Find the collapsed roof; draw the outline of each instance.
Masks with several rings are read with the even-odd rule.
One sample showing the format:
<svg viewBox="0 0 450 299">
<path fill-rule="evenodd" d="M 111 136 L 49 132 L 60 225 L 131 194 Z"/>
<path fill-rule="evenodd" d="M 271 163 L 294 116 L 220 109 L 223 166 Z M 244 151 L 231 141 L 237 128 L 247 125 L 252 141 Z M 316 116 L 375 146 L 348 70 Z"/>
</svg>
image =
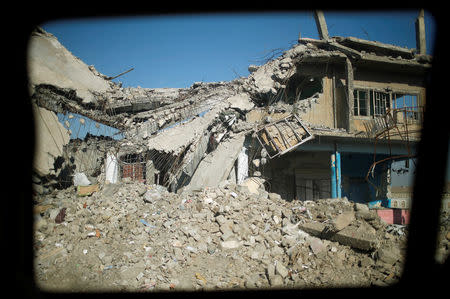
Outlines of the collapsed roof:
<svg viewBox="0 0 450 299">
<path fill-rule="evenodd" d="M 76 113 L 101 123 L 121 130 L 126 137 L 117 143 L 118 155 L 147 152 L 157 168 L 165 170 L 167 183 L 178 181 L 185 175 L 192 179 L 201 161 L 206 159 L 223 141 L 242 144 L 242 136 L 252 134 L 271 121 L 267 117 L 249 121 L 245 114 L 256 107 L 267 110 L 285 112 L 285 116 L 297 114 L 301 119 L 301 113 L 296 112 L 292 105 L 283 105 L 281 99 L 290 78 L 302 75 L 302 66 L 314 63 L 335 63 L 360 68 L 368 67 L 377 69 L 422 74 L 431 68 L 431 56 L 418 54 L 414 50 L 350 37 L 335 37 L 320 40 L 300 38 L 298 43 L 278 57 L 260 66 L 249 65 L 250 76 L 229 81 L 208 83 L 197 82 L 188 88 L 155 88 L 123 87 L 97 71 L 93 66 L 88 66 L 74 56 L 58 42 L 56 37 L 39 28 L 31 34 L 29 52 L 30 93 L 33 104 L 56 113 Z M 326 135 L 355 136 L 354 132 L 324 126 L 310 125 L 304 122 L 300 125 L 305 127 L 309 135 L 322 134 Z M 299 112 L 312 109 L 311 102 L 317 100 L 317 94 L 307 96 Z M 227 158 L 221 168 L 228 169 L 228 164 L 233 163 L 239 152 L 235 151 Z M 214 149 L 209 148 L 212 139 L 216 144 Z M 58 145 L 60 152 L 61 144 L 67 143 L 67 137 Z"/>
</svg>

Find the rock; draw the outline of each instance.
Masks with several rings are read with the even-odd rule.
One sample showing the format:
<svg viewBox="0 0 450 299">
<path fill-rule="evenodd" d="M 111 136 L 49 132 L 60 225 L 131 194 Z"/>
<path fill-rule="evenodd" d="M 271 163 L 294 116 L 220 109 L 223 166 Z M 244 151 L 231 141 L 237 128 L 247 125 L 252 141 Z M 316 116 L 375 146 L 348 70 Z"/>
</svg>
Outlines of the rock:
<svg viewBox="0 0 450 299">
<path fill-rule="evenodd" d="M 281 262 L 277 261 L 276 263 L 275 270 L 275 274 L 279 274 L 283 279 L 287 277 L 288 275 L 288 270 Z"/>
<path fill-rule="evenodd" d="M 47 226 L 47 221 L 39 215 L 36 215 L 34 221 L 34 228 L 36 231 L 40 231 L 45 229 Z"/>
<path fill-rule="evenodd" d="M 345 212 L 342 212 L 344 213 L 338 215 L 337 217 L 333 219 L 333 225 L 336 231 L 340 231 L 349 225 L 354 219 L 355 221 L 355 215 L 353 211 L 349 211 Z"/>
<path fill-rule="evenodd" d="M 268 191 L 267 193 L 267 191 L 260 188 L 258 189 L 259 197 L 259 198 L 264 200 L 267 199 L 268 199 L 269 193 Z"/>
<path fill-rule="evenodd" d="M 139 196 L 143 196 L 146 192 L 147 191 L 147 187 L 144 185 L 138 185 L 136 188 L 136 190 Z"/>
<path fill-rule="evenodd" d="M 222 215 L 219 215 L 215 217 L 215 221 L 219 224 L 219 226 L 224 224 L 226 222 L 226 218 Z"/>
<path fill-rule="evenodd" d="M 73 182 L 74 186 L 87 186 L 91 184 L 91 183 L 87 177 L 84 173 L 75 173 L 73 177 Z"/>
<path fill-rule="evenodd" d="M 354 206 L 354 210 L 357 211 L 361 212 L 365 212 L 369 211 L 369 209 L 368 205 L 359 203 L 355 203 Z"/>
<path fill-rule="evenodd" d="M 281 196 L 279 194 L 275 193 L 269 193 L 268 196 L 270 200 L 281 200 Z"/>
<path fill-rule="evenodd" d="M 244 184 L 240 184 L 236 186 L 236 191 L 237 191 L 242 194 L 249 194 L 250 192 L 248 185 Z"/>
<path fill-rule="evenodd" d="M 275 275 L 275 266 L 273 264 L 269 264 L 266 269 L 266 273 L 268 277 L 269 278 Z"/>
<path fill-rule="evenodd" d="M 230 103 L 230 107 L 233 108 L 238 109 L 244 112 L 251 110 L 254 106 L 253 102 L 251 100 L 250 96 L 246 93 L 240 93 L 229 98 L 226 100 Z"/>
<path fill-rule="evenodd" d="M 123 267 L 124 269 L 120 271 L 120 275 L 123 280 L 129 281 L 129 282 L 137 279 L 140 280 L 138 278 L 143 271 L 144 273 L 145 267 L 145 263 L 141 262 L 139 263 L 129 267 Z"/>
<path fill-rule="evenodd" d="M 240 184 L 247 186 L 248 189 L 250 193 L 255 194 L 261 194 L 260 190 L 264 190 L 264 184 L 265 180 L 263 178 L 257 177 L 250 177 L 246 179 Z"/>
<path fill-rule="evenodd" d="M 248 71 L 251 73 L 252 73 L 258 70 L 260 66 L 253 65 L 249 65 L 248 67 Z"/>
<path fill-rule="evenodd" d="M 266 158 L 268 155 L 268 153 L 266 149 L 264 148 L 262 148 L 260 154 L 262 158 Z"/>
<path fill-rule="evenodd" d="M 322 240 L 318 238 L 314 237 L 310 237 L 308 240 L 310 244 L 310 247 L 314 254 L 317 255 L 325 250 L 326 246 Z"/>
<path fill-rule="evenodd" d="M 387 264 L 392 265 L 401 259 L 401 254 L 399 249 L 394 247 L 382 247 L 377 250 L 376 255 L 377 260 L 379 260 Z"/>
<path fill-rule="evenodd" d="M 253 160 L 252 161 L 253 165 L 258 168 L 259 168 L 260 164 L 260 159 L 255 159 Z"/>
<path fill-rule="evenodd" d="M 242 241 L 234 240 L 230 240 L 226 241 L 220 242 L 220 249 L 223 250 L 230 250 L 235 249 L 240 248 L 243 242 Z"/>
<path fill-rule="evenodd" d="M 66 208 L 62 208 L 59 212 L 57 216 L 55 218 L 55 223 L 59 223 L 57 224 L 64 222 L 66 214 Z"/>
<path fill-rule="evenodd" d="M 274 275 L 269 278 L 270 285 L 273 287 L 279 287 L 283 285 L 283 278 L 279 275 Z"/>
</svg>

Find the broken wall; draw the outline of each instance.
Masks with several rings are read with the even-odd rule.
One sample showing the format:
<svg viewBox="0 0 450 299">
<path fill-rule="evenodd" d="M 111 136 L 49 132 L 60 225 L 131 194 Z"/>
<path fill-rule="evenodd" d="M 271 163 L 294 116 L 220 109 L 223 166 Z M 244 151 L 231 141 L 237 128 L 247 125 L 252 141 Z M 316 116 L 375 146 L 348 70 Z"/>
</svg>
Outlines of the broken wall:
<svg viewBox="0 0 450 299">
<path fill-rule="evenodd" d="M 62 155 L 64 146 L 69 142 L 69 133 L 59 121 L 55 113 L 44 108 L 39 107 L 35 105 L 32 105 L 35 123 L 35 150 L 33 162 L 33 167 L 39 176 L 57 175 L 55 164 L 56 159 Z"/>
<path fill-rule="evenodd" d="M 323 88 L 323 93 L 320 94 L 315 102 L 310 109 L 306 110 L 306 112 L 300 112 L 299 115 L 301 119 L 305 121 L 312 126 L 322 126 L 330 128 L 335 128 L 334 119 L 334 106 L 332 92 L 333 94 L 332 83 L 332 78 L 324 77 L 321 80 Z"/>
<path fill-rule="evenodd" d="M 331 192 L 330 179 L 331 175 L 330 166 L 330 153 L 326 152 L 312 152 L 294 151 L 278 158 L 268 161 L 268 163 L 261 167 L 262 177 L 267 180 L 270 191 L 280 194 L 284 199 L 291 200 L 295 199 L 302 200 L 315 200 L 321 198 L 330 198 Z"/>
</svg>

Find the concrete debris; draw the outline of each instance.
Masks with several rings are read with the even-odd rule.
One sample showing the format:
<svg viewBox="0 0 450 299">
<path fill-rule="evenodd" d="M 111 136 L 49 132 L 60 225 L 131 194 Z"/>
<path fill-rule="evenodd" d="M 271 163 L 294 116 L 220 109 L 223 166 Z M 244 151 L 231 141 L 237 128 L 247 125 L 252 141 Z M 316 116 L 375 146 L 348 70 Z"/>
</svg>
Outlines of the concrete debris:
<svg viewBox="0 0 450 299">
<path fill-rule="evenodd" d="M 250 110 L 254 107 L 254 103 L 251 101 L 250 96 L 246 93 L 241 93 L 239 94 L 231 97 L 227 100 L 230 104 L 230 108 L 237 109 L 238 109 L 243 112 L 246 112 Z"/>
<path fill-rule="evenodd" d="M 389 226 L 364 204 L 350 202 L 346 197 L 330 198 L 328 155 L 326 169 L 319 169 L 322 153 L 306 153 L 296 169 L 282 157 L 277 169 L 273 158 L 287 153 L 297 155 L 303 143 L 318 136 L 347 139 L 361 134 L 350 123 L 353 105 L 353 70 L 383 65 L 424 74 L 431 66 L 431 58 L 407 49 L 351 38 L 331 37 L 319 40 L 300 38 L 298 44 L 260 66 L 249 65 L 250 76 L 227 82 L 195 82 L 190 88 L 159 88 L 123 87 L 76 58 L 59 43 L 55 37 L 38 28 L 32 35 L 29 54 L 30 92 L 38 135 L 33 177 L 35 273 L 38 287 L 52 291 L 138 291 L 283 287 L 354 286 L 386 285 L 397 282 L 402 272 L 407 227 Z M 112 137 L 87 135 L 82 139 L 69 139 L 75 113 L 80 116 L 77 126 L 108 125 L 119 132 Z M 449 249 L 448 218 L 446 213 L 442 223 L 437 260 L 445 260 Z M 350 107 L 336 116 L 331 108 Z M 291 184 L 273 186 L 274 179 Z M 302 174 L 309 175 L 314 171 L 314 179 L 303 179 Z M 340 65 L 344 73 L 336 72 L 334 67 Z M 67 116 L 66 120 L 58 121 L 59 115 Z M 310 148 L 322 143 L 319 138 Z"/>
<path fill-rule="evenodd" d="M 150 183 L 158 183 L 174 191 L 196 182 L 204 165 L 200 166 L 203 159 L 221 154 L 213 152 L 222 149 L 220 145 L 237 134 L 243 133 L 248 136 L 261 129 L 261 125 L 265 123 L 275 130 L 266 136 L 264 143 L 277 148 L 278 154 L 290 151 L 305 141 L 314 138 L 313 134 L 350 137 L 355 135 L 320 116 L 325 113 L 314 109 L 324 101 L 324 79 L 309 75 L 309 64 L 319 62 L 341 63 L 355 57 L 364 62 L 379 63 L 386 55 L 398 57 L 402 59 L 388 59 L 391 64 L 399 64 L 422 70 L 430 67 L 422 58 L 419 62 L 411 51 L 376 43 L 368 43 L 358 39 L 334 37 L 326 40 L 300 39 L 296 45 L 260 66 L 249 66 L 250 76 L 226 82 L 194 82 L 190 88 L 155 88 L 125 87 L 111 81 L 111 77 L 99 73 L 94 66 L 87 66 L 61 45 L 55 37 L 39 28 L 33 33 L 29 54 L 31 97 L 33 104 L 52 113 L 76 113 L 84 117 L 79 119 L 86 125 L 91 120 L 119 130 L 125 136 L 122 140 L 108 143 L 109 149 L 114 149 L 115 155 L 109 153 L 106 158 L 107 166 L 103 166 L 105 156 L 73 153 L 66 146 L 67 154 L 61 150 L 68 142 L 68 133 L 61 134 L 64 138 L 56 143 L 57 149 L 42 149 L 43 153 L 35 160 L 39 176 L 51 175 L 46 181 L 55 180 L 60 182 L 76 170 L 95 177 L 102 173 L 100 178 L 115 184 L 122 174 L 118 173 L 122 158 L 139 156 L 146 171 L 136 177 L 134 173 L 132 179 L 146 180 Z M 301 118 L 308 137 L 293 127 L 296 123 L 278 122 L 290 115 Z M 248 174 L 237 171 L 236 178 L 239 184 L 249 175 L 263 177 L 261 169 L 254 169 Z M 60 167 L 61 173 L 53 173 L 54 160 L 63 157 L 65 167 Z M 258 160 L 253 160 L 256 168 L 260 168 L 267 163 L 267 153 Z M 73 156 L 84 159 L 86 165 L 95 167 L 79 167 L 84 163 L 77 160 L 69 166 L 69 162 Z M 214 186 L 224 178 L 217 176 Z M 236 174 L 225 169 L 232 178 Z M 46 192 L 36 185 L 37 192 Z M 366 54 L 368 47 L 374 54 Z M 133 164 L 126 169 L 136 169 Z M 277 131 L 287 131 L 278 135 Z M 53 131 L 51 136 L 59 136 Z M 306 125 L 311 127 L 310 133 Z"/>
<path fill-rule="evenodd" d="M 217 149 L 209 154 L 202 160 L 193 176 L 187 189 L 192 190 L 204 187 L 217 187 L 219 183 L 227 179 L 240 152 L 244 142 L 245 136 L 244 134 L 240 134 L 220 144 Z"/>
<path fill-rule="evenodd" d="M 46 290 L 112 290 L 128 290 L 133 291 L 153 285 L 149 290 L 169 290 L 170 281 L 175 289 L 211 289 L 277 287 L 312 287 L 326 284 L 332 286 L 347 285 L 352 281 L 359 286 L 369 286 L 378 281 L 384 281 L 387 272 L 394 273 L 387 282 L 392 283 L 399 278 L 402 267 L 405 236 L 390 233 L 385 225 L 376 231 L 370 231 L 371 225 L 364 220 L 356 218 L 333 237 L 320 234 L 328 223 L 346 212 L 354 210 L 354 205 L 348 201 L 325 199 L 314 202 L 289 202 L 274 193 L 269 193 L 260 186 L 258 194 L 230 183 L 219 186 L 187 191 L 177 194 L 155 185 L 151 188 L 139 182 L 131 181 L 117 184 L 102 184 L 98 191 L 89 196 L 80 198 L 72 188 L 55 191 L 51 195 L 36 196 L 35 214 L 38 221 L 35 226 L 35 271 L 38 285 Z M 312 219 L 300 211 L 299 204 L 310 211 Z M 199 284 L 195 273 L 200 273 L 205 280 Z M 56 216 L 65 208 L 65 218 Z M 60 244 L 56 253 L 52 253 L 56 244 Z M 59 217 L 57 224 L 51 220 Z M 356 232 L 362 237 L 353 237 Z M 148 200 L 151 189 L 152 200 Z"/>
<path fill-rule="evenodd" d="M 333 227 L 336 231 L 340 231 L 346 227 L 350 224 L 355 220 L 355 215 L 353 211 L 349 211 L 345 212 L 342 212 L 344 213 L 338 215 L 337 217 L 333 219 Z"/>
<path fill-rule="evenodd" d="M 105 92 L 111 88 L 107 81 L 93 73 L 86 64 L 69 52 L 64 46 L 60 44 L 56 37 L 42 30 L 36 30 L 31 34 L 29 42 L 28 58 L 27 60 L 29 72 L 29 78 L 32 84 L 31 95 L 33 92 L 33 86 L 45 84 L 56 84 L 59 88 L 76 90 L 76 95 L 85 103 L 95 102 L 96 98 L 92 91 L 99 92 Z"/>
<path fill-rule="evenodd" d="M 74 174 L 73 181 L 73 185 L 76 186 L 87 186 L 91 184 L 91 183 L 87 177 L 84 173 L 80 173 L 78 172 Z"/>
</svg>

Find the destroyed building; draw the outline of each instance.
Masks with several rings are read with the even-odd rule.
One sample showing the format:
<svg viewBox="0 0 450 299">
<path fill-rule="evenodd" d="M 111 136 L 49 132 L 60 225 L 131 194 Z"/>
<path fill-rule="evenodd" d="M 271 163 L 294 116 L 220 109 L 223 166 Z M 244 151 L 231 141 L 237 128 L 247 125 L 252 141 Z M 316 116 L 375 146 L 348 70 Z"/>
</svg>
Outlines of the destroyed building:
<svg viewBox="0 0 450 299">
<path fill-rule="evenodd" d="M 321 39 L 299 38 L 298 43 L 278 57 L 262 64 L 249 66 L 250 75 L 227 82 L 194 82 L 190 88 L 157 88 L 123 87 L 105 75 L 75 57 L 52 35 L 39 28 L 31 34 L 28 53 L 29 85 L 35 123 L 36 144 L 33 168 L 34 271 L 37 284 L 50 290 L 171 290 L 284 287 L 349 286 L 385 286 L 397 282 L 402 272 L 416 154 L 426 101 L 426 81 L 432 65 L 432 57 L 425 54 L 423 47 L 411 49 L 350 37 L 329 37 L 323 20 L 316 16 Z M 440 243 L 435 259 L 442 263 L 448 255 L 450 235 L 448 231 L 448 190 L 446 190 L 440 229 Z"/>
<path fill-rule="evenodd" d="M 167 187 L 172 192 L 218 186 L 224 180 L 245 184 L 256 193 L 259 187 L 279 194 L 286 200 L 311 200 L 346 197 L 351 201 L 368 204 L 373 207 L 408 208 L 414 171 L 416 146 L 419 140 L 426 97 L 425 81 L 432 64 L 432 58 L 420 51 L 351 37 L 329 37 L 324 27 L 320 39 L 299 38 L 298 43 L 278 57 L 260 66 L 249 65 L 250 76 L 227 82 L 196 82 L 189 88 L 157 88 L 123 87 L 72 55 L 55 37 L 39 28 L 31 35 L 29 56 L 30 91 L 36 122 L 37 144 L 34 168 L 35 191 L 71 186 L 76 175 L 84 174 L 90 183 L 114 183 L 124 178 Z M 84 139 L 70 138 L 72 121 L 78 122 L 88 133 Z M 108 128 L 115 133 L 108 136 L 95 136 L 91 133 L 101 126 Z"/>
</svg>

